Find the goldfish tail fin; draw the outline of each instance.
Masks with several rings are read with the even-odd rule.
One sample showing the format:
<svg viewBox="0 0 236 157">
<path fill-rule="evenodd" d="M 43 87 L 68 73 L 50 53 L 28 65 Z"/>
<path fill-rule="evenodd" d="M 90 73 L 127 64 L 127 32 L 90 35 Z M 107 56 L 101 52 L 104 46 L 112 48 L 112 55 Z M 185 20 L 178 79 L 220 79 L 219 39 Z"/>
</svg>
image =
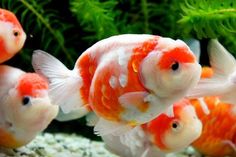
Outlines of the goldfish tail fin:
<svg viewBox="0 0 236 157">
<path fill-rule="evenodd" d="M 214 73 L 214 77 L 217 78 L 223 79 L 223 78 L 227 79 L 229 76 L 230 75 L 236 71 L 236 62 L 234 57 L 215 39 L 214 39 L 210 41 L 208 47 L 208 51 L 210 60 L 210 64 L 212 68 Z"/>
<path fill-rule="evenodd" d="M 188 96 L 191 98 L 195 98 L 207 96 L 217 96 L 224 97 L 225 95 L 232 86 L 232 83 L 236 82 L 236 77 L 234 73 L 236 70 L 236 62 L 233 56 L 215 39 L 211 40 L 208 46 L 208 50 L 210 61 L 211 66 L 214 74 L 211 78 L 203 79 L 201 79 L 196 87 L 191 91 L 190 92 Z"/>
<path fill-rule="evenodd" d="M 35 71 L 39 74 L 46 78 L 49 82 L 49 96 L 53 104 L 58 105 L 59 105 L 63 112 L 67 114 L 84 106 L 82 99 L 80 95 L 80 90 L 79 90 L 82 85 L 82 79 L 77 70 L 78 69 L 70 70 L 62 63 L 57 59 L 51 55 L 41 50 L 36 50 L 33 54 L 32 60 L 32 64 Z"/>
<path fill-rule="evenodd" d="M 227 83 L 222 80 L 215 79 L 211 78 L 213 79 L 203 79 L 199 81 L 198 85 L 191 90 L 189 92 L 187 95 L 188 98 L 198 98 L 208 96 L 222 96 L 227 90 L 230 86 L 231 85 Z"/>
</svg>

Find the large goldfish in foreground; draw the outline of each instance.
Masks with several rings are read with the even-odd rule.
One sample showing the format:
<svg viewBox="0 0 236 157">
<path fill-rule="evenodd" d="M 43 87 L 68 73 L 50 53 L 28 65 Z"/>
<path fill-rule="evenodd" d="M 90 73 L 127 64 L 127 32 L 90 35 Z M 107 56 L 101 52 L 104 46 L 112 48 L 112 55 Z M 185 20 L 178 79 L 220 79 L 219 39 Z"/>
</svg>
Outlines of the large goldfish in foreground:
<svg viewBox="0 0 236 157">
<path fill-rule="evenodd" d="M 95 127 L 95 131 L 102 135 L 111 133 L 116 134 L 121 134 L 133 127 L 150 121 L 163 112 L 173 116 L 173 109 L 172 104 L 185 96 L 188 91 L 196 85 L 200 78 L 201 70 L 201 66 L 198 64 L 194 55 L 186 44 L 180 40 L 175 40 L 158 36 L 150 35 L 134 35 L 128 34 L 126 35 L 120 35 L 111 37 L 98 42 L 84 52 L 78 59 L 73 70 L 67 69 L 59 60 L 47 53 L 39 50 L 34 52 L 32 63 L 36 72 L 46 77 L 50 81 L 49 89 L 49 93 L 53 103 L 59 105 L 64 113 L 69 113 L 87 107 L 91 107 L 93 111 L 97 114 L 100 119 Z"/>
<path fill-rule="evenodd" d="M 101 136 L 104 141 L 107 149 L 116 154 L 123 157 L 164 157 L 167 153 L 179 151 L 183 149 L 188 146 L 201 135 L 202 127 L 201 121 L 198 119 L 194 108 L 188 100 L 182 100 L 174 104 L 174 117 L 170 117 L 166 114 L 162 114 L 153 120 L 141 126 L 135 128 L 129 132 L 125 134 L 120 136 L 109 135 Z"/>
<path fill-rule="evenodd" d="M 0 65 L 0 147 L 13 148 L 19 147 L 28 143 L 35 137 L 37 133 L 45 129 L 52 120 L 52 119 L 56 117 L 58 110 L 58 106 L 52 105 L 49 99 L 48 94 L 48 86 L 47 81 L 41 77 L 37 74 L 33 73 L 25 73 L 19 69 L 4 65 Z"/>
<path fill-rule="evenodd" d="M 211 40 L 208 47 L 208 51 L 210 60 L 210 64 L 212 69 L 214 73 L 212 77 L 210 78 L 201 79 L 196 87 L 189 93 L 189 97 L 192 98 L 210 96 L 218 96 L 218 97 L 221 101 L 226 103 L 235 104 L 236 102 L 236 61 L 234 57 L 216 40 Z"/>
<path fill-rule="evenodd" d="M 213 157 L 236 156 L 236 109 L 234 105 L 221 102 L 218 97 L 210 96 L 212 97 L 203 97 L 203 101 L 207 106 L 210 114 L 206 114 L 201 106 L 201 102 L 196 99 L 191 100 L 191 102 L 195 108 L 197 114 L 203 125 L 203 130 L 201 136 L 192 145 L 200 152 L 205 155 L 208 155 Z M 209 68 L 203 68 L 202 78 L 211 78 L 213 74 L 213 70 Z"/>
<path fill-rule="evenodd" d="M 13 57 L 16 53 L 20 51 L 20 50 L 23 46 L 26 38 L 26 35 L 21 25 L 17 19 L 17 17 L 11 12 L 7 10 L 3 9 L 0 8 L 0 63 L 2 63 L 7 60 L 8 60 Z"/>
</svg>

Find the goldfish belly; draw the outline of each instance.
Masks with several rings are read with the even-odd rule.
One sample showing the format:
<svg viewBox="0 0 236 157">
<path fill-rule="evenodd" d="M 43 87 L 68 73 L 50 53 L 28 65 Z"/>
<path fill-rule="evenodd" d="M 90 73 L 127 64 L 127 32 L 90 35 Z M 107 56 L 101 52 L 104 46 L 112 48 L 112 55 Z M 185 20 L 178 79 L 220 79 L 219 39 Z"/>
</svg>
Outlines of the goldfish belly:
<svg viewBox="0 0 236 157">
<path fill-rule="evenodd" d="M 21 142 L 16 139 L 15 138 L 13 135 L 6 131 L 2 128 L 0 128 L 0 145 L 1 147 L 12 148 L 16 148 L 21 146 L 25 144 L 26 143 Z"/>
</svg>

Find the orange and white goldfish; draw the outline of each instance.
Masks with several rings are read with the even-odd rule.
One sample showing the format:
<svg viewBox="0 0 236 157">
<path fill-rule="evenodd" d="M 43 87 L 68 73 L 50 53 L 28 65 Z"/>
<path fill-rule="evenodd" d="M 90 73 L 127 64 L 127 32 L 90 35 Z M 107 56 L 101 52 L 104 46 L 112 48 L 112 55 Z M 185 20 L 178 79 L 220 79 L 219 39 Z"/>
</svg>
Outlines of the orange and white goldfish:
<svg viewBox="0 0 236 157">
<path fill-rule="evenodd" d="M 181 150 L 188 146 L 194 141 L 201 135 L 202 127 L 201 121 L 197 117 L 196 113 L 193 106 L 191 104 L 186 98 L 174 104 L 174 117 L 170 117 L 163 113 L 153 120 L 141 126 L 135 128 L 129 132 L 125 134 L 120 136 L 109 135 L 101 136 L 104 141 L 107 149 L 116 154 L 123 157 L 163 157 L 170 153 L 176 152 Z"/>
<path fill-rule="evenodd" d="M 195 108 L 199 118 L 202 122 L 203 126 L 203 130 L 201 136 L 193 143 L 193 147 L 197 149 L 200 153 L 213 157 L 235 156 L 236 154 L 236 111 L 234 106 L 233 105 L 221 102 L 217 97 L 212 96 L 210 97 L 204 97 L 204 101 L 207 106 L 208 106 L 210 112 L 209 114 L 205 114 L 201 107 L 200 102 L 197 100 L 192 100 L 192 103 Z"/>
<path fill-rule="evenodd" d="M 164 112 L 173 116 L 173 109 L 172 104 L 186 95 L 187 92 L 196 85 L 200 78 L 201 71 L 201 67 L 196 60 L 194 55 L 189 48 L 183 41 L 152 35 L 145 35 L 125 34 L 111 37 L 98 42 L 84 52 L 78 59 L 73 70 L 67 69 L 59 60 L 47 53 L 40 50 L 34 51 L 32 63 L 36 72 L 46 77 L 49 81 L 49 94 L 53 104 L 59 105 L 64 113 L 70 113 L 85 107 L 91 107 L 93 111 L 97 114 L 100 119 L 93 130 L 100 134 L 107 134 L 111 133 L 119 135 L 136 126 L 148 122 Z"/>
<path fill-rule="evenodd" d="M 218 97 L 214 96 L 210 96 L 208 97 L 204 97 L 203 100 L 209 110 L 209 114 L 206 114 L 204 110 L 201 105 L 200 99 L 194 99 L 190 100 L 195 109 L 197 114 L 203 125 L 202 135 L 192 144 L 194 148 L 198 150 L 202 154 L 214 157 L 235 156 L 236 154 L 236 123 L 235 125 L 236 119 L 236 109 L 234 105 L 221 102 Z M 214 71 L 210 68 L 205 66 L 202 70 L 202 78 L 212 78 Z"/>
<path fill-rule="evenodd" d="M 196 87 L 188 94 L 189 98 L 193 98 L 209 96 L 216 96 L 223 102 L 231 104 L 235 104 L 236 102 L 236 61 L 232 55 L 216 40 L 211 40 L 208 47 L 208 51 L 210 60 L 210 64 L 212 69 L 214 73 L 212 77 L 210 78 L 201 79 Z"/>
<path fill-rule="evenodd" d="M 32 140 L 36 135 L 36 134 L 45 129 L 52 120 L 56 117 L 58 110 L 58 105 L 52 105 L 50 100 L 48 96 L 48 85 L 47 81 L 36 73 L 26 73 L 19 69 L 4 65 L 0 65 L 0 123 L 0 147 L 13 148 L 19 147 L 26 144 Z"/>
<path fill-rule="evenodd" d="M 23 29 L 16 16 L 11 12 L 7 10 L 3 9 L 0 8 L 0 63 L 4 63 L 3 62 L 8 60 L 13 57 L 16 53 L 20 51 L 20 50 L 23 46 L 26 39 L 26 35 Z"/>
</svg>

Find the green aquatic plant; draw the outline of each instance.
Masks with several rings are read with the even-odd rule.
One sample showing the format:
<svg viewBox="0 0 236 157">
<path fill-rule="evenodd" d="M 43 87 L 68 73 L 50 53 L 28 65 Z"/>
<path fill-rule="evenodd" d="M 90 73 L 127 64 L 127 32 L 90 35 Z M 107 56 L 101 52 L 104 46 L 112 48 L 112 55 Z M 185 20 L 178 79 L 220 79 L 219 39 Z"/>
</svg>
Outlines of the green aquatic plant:
<svg viewBox="0 0 236 157">
<path fill-rule="evenodd" d="M 92 32 L 91 33 L 90 39 L 93 35 L 98 40 L 108 37 L 112 35 L 118 34 L 118 31 L 116 26 L 114 22 L 115 13 L 113 13 L 114 7 L 116 6 L 117 2 L 114 0 L 106 1 L 102 2 L 95 0 L 85 0 L 87 1 L 79 0 L 72 0 L 70 1 L 71 9 L 72 13 L 75 15 L 79 23 L 83 28 L 84 26 L 84 30 L 88 32 Z M 88 35 L 87 38 L 89 37 Z"/>
<path fill-rule="evenodd" d="M 195 37 L 199 39 L 208 38 L 219 38 L 222 43 L 236 56 L 236 37 L 235 39 L 236 33 L 236 0 L 226 0 L 222 1 L 216 0 L 186 0 L 179 4 L 182 11 L 182 17 L 178 21 L 179 26 L 183 31 L 183 36 L 188 37 Z"/>
<path fill-rule="evenodd" d="M 181 18 L 178 22 L 181 26 L 183 28 L 183 33 L 185 34 L 189 34 L 194 33 L 199 39 L 204 38 L 215 38 L 226 34 L 230 32 L 231 33 L 235 34 L 236 32 L 236 1 L 232 0 L 221 1 L 217 0 L 185 0 L 185 2 L 180 5 L 183 12 L 183 16 Z"/>
</svg>

